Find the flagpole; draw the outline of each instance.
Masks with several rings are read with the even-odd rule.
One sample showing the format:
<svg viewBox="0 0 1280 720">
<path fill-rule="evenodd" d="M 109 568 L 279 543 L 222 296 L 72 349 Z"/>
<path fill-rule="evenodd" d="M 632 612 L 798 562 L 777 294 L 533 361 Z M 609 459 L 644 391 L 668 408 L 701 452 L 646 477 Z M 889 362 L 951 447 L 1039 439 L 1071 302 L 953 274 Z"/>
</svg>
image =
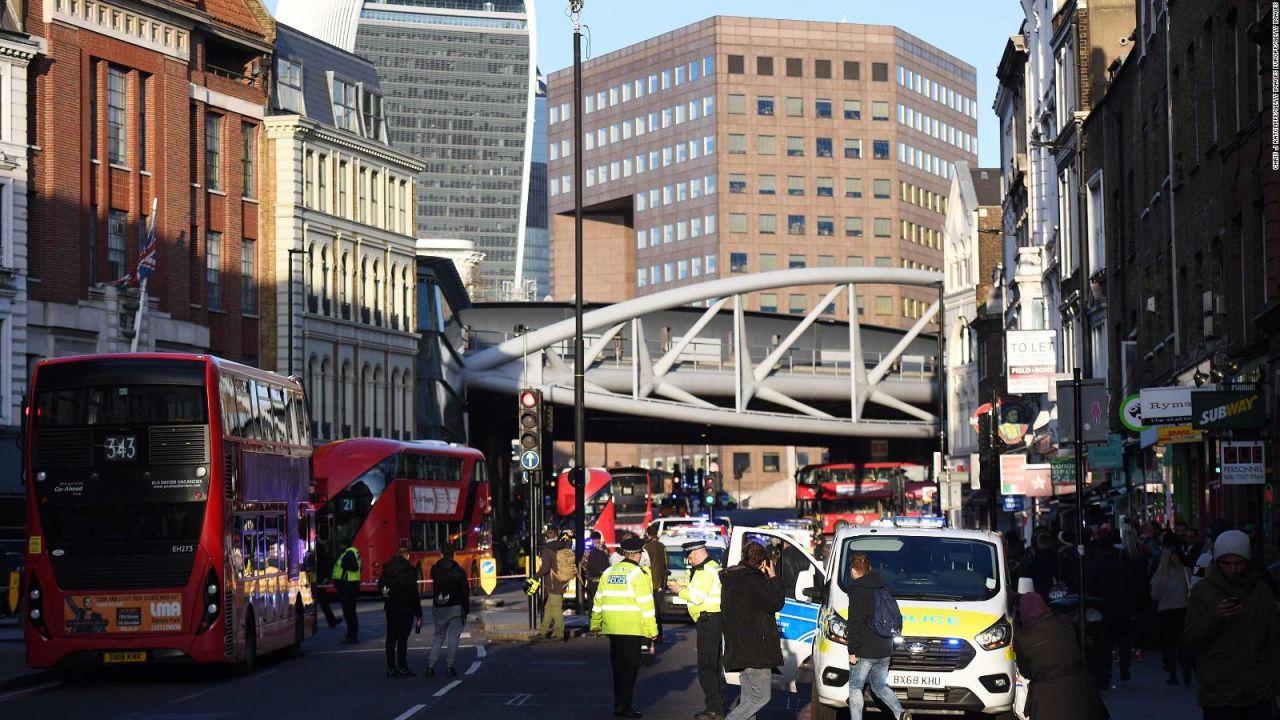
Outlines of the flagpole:
<svg viewBox="0 0 1280 720">
<path fill-rule="evenodd" d="M 135 317 L 134 330 L 130 352 L 136 354 L 141 335 L 142 323 L 145 309 L 147 305 L 147 286 L 149 278 L 149 274 L 141 279 L 140 288 L 139 302 Z M 148 233 L 144 243 L 148 242 L 155 229 L 156 219 L 156 213 L 158 205 L 158 197 L 153 197 Z M 145 249 L 140 249 L 140 255 Z"/>
</svg>

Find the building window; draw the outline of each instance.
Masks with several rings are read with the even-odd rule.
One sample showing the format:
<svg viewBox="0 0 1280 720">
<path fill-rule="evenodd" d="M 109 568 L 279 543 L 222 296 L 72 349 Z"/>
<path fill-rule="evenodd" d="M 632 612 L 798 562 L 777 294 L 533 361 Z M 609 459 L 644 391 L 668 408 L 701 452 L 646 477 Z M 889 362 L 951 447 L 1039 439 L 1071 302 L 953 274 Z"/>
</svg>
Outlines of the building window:
<svg viewBox="0 0 1280 720">
<path fill-rule="evenodd" d="M 789 136 L 787 139 L 787 157 L 800 157 L 804 155 L 804 138 L 802 137 Z"/>
<path fill-rule="evenodd" d="M 796 254 L 790 254 L 788 257 L 788 269 L 802 269 L 806 267 L 806 259 L 804 255 Z"/>
<path fill-rule="evenodd" d="M 796 315 L 805 314 L 807 311 L 807 305 L 806 296 L 802 294 L 789 294 L 789 305 L 788 309 L 790 314 Z"/>
<path fill-rule="evenodd" d="M 241 161 L 243 185 L 243 196 L 247 198 L 256 198 L 256 127 L 249 123 L 242 123 Z"/>
<path fill-rule="evenodd" d="M 805 215 L 788 215 L 788 235 L 805 235 Z"/>
<path fill-rule="evenodd" d="M 107 276 L 111 280 L 116 280 L 125 276 L 126 237 L 127 213 L 123 211 L 110 210 L 108 220 Z"/>
<path fill-rule="evenodd" d="M 730 94 L 727 98 L 727 112 L 732 115 L 745 115 L 746 111 L 746 96 L 741 94 Z"/>
<path fill-rule="evenodd" d="M 846 237 L 862 237 L 864 234 L 863 221 L 863 217 L 845 217 L 845 233 Z M 859 265 L 862 265 L 859 258 Z"/>
<path fill-rule="evenodd" d="M 304 180 L 303 189 L 304 193 L 303 202 L 304 207 L 314 207 L 314 183 L 315 171 L 314 167 L 315 161 L 315 153 L 309 150 L 304 153 Z"/>
<path fill-rule="evenodd" d="M 888 63 L 872 63 L 872 82 L 888 82 Z"/>
<path fill-rule="evenodd" d="M 773 473 L 780 472 L 780 454 L 767 452 L 762 454 L 762 467 L 763 471 Z"/>
<path fill-rule="evenodd" d="M 336 180 L 337 202 L 334 213 L 344 217 L 348 213 L 347 200 L 347 191 L 349 166 L 347 161 L 340 161 L 338 168 L 338 172 Z"/>
<path fill-rule="evenodd" d="M 729 213 L 729 231 L 732 233 L 747 233 L 747 217 L 745 213 Z"/>
<path fill-rule="evenodd" d="M 874 221 L 874 236 L 880 238 L 886 238 L 891 236 L 891 218 L 881 218 L 877 217 Z"/>
<path fill-rule="evenodd" d="M 832 63 L 830 60 L 818 59 L 814 61 L 815 73 L 815 77 L 818 79 L 831 79 L 832 75 Z"/>
<path fill-rule="evenodd" d="M 746 154 L 747 151 L 746 134 L 729 133 L 727 141 L 727 149 L 729 154 Z"/>
<path fill-rule="evenodd" d="M 108 67 L 107 103 L 108 143 L 108 161 L 114 164 L 123 164 L 127 162 L 127 152 L 126 89 L 127 77 L 124 70 L 114 67 Z"/>
<path fill-rule="evenodd" d="M 768 76 L 773 76 L 773 57 L 757 57 L 757 75 Z"/>
<path fill-rule="evenodd" d="M 885 140 L 873 140 L 873 158 L 879 160 L 885 160 L 889 159 L 889 141 Z"/>
<path fill-rule="evenodd" d="M 764 195 L 776 195 L 776 176 L 772 175 L 759 175 L 758 180 L 759 194 Z"/>
<path fill-rule="evenodd" d="M 863 195 L 863 183 L 861 178 L 845 178 L 845 197 L 850 198 L 861 198 Z"/>
<path fill-rule="evenodd" d="M 372 139 L 381 140 L 383 136 L 383 99 L 381 95 L 365 90 L 362 98 L 364 126 L 366 136 Z"/>
<path fill-rule="evenodd" d="M 729 174 L 729 193 L 746 193 L 747 184 L 746 175 L 744 174 Z"/>
<path fill-rule="evenodd" d="M 835 267 L 835 260 L 834 256 L 826 255 L 818 255 L 816 266 L 820 268 L 828 268 Z"/>
<path fill-rule="evenodd" d="M 892 257 L 882 256 L 878 256 L 874 258 L 873 263 L 875 267 L 886 267 L 884 268 L 892 267 L 893 261 Z"/>
<path fill-rule="evenodd" d="M 876 296 L 875 301 L 875 311 L 876 315 L 887 316 L 892 314 L 893 300 L 891 296 Z"/>
<path fill-rule="evenodd" d="M 745 74 L 745 57 L 742 55 L 727 55 L 727 70 L 728 74 L 733 74 L 738 75 Z"/>
<path fill-rule="evenodd" d="M 298 113 L 303 113 L 305 109 L 302 79 L 302 67 L 300 63 L 280 58 L 277 62 L 277 102 L 280 108 Z"/>
<path fill-rule="evenodd" d="M 773 253 L 762 253 L 760 256 L 758 272 L 771 272 L 779 269 L 777 255 Z"/>
<path fill-rule="evenodd" d="M 257 310 L 256 261 L 256 240 L 246 238 L 242 240 L 241 259 L 242 305 L 242 312 L 246 314 L 256 314 Z"/>
<path fill-rule="evenodd" d="M 828 99 L 819 99 L 815 101 L 815 117 L 819 119 L 828 119 L 832 118 L 833 106 L 832 101 Z"/>
<path fill-rule="evenodd" d="M 872 105 L 873 107 L 873 121 L 888 121 L 890 118 L 889 102 L 873 101 Z"/>
<path fill-rule="evenodd" d="M 804 176 L 788 176 L 787 181 L 787 192 L 788 196 L 801 196 L 805 195 L 805 180 Z"/>
<path fill-rule="evenodd" d="M 833 157 L 833 143 L 832 138 L 826 137 L 818 137 L 816 140 L 816 155 L 820 158 L 829 158 Z"/>
<path fill-rule="evenodd" d="M 744 273 L 748 272 L 748 257 L 747 253 L 739 252 L 732 252 L 730 255 L 730 273 Z M 708 263 L 708 271 L 713 271 L 712 263 Z"/>
<path fill-rule="evenodd" d="M 211 190 L 221 190 L 221 174 L 220 170 L 221 152 L 221 133 L 222 117 L 214 114 L 207 114 L 205 118 L 205 183 L 207 188 Z"/>
<path fill-rule="evenodd" d="M 845 159 L 861 159 L 862 155 L 862 139 L 844 138 L 843 154 Z"/>
<path fill-rule="evenodd" d="M 834 218 L 829 216 L 819 216 L 817 222 L 817 232 L 819 236 L 834 236 Z"/>
<path fill-rule="evenodd" d="M 873 179 L 873 197 L 876 199 L 890 199 L 891 195 L 891 184 L 889 179 Z"/>
<path fill-rule="evenodd" d="M 776 137 L 772 135 L 759 135 L 757 138 L 757 154 L 771 156 L 776 154 Z"/>
<path fill-rule="evenodd" d="M 803 77 L 803 60 L 799 58 L 786 58 L 786 77 Z"/>
<path fill-rule="evenodd" d="M 777 304 L 778 301 L 776 293 L 761 293 L 759 297 L 759 312 L 776 313 L 778 309 Z"/>
<path fill-rule="evenodd" d="M 365 222 L 366 215 L 367 187 L 368 173 L 365 168 L 360 168 L 358 180 L 358 193 L 356 213 L 358 222 Z"/>
<path fill-rule="evenodd" d="M 328 157 L 322 154 L 317 157 L 317 167 L 316 169 L 317 185 L 316 208 L 322 212 L 328 212 L 327 180 L 328 176 Z"/>
<path fill-rule="evenodd" d="M 221 310 L 222 306 L 221 263 L 221 246 L 222 234 L 218 232 L 207 232 L 206 237 L 206 277 L 208 305 L 209 310 Z"/>
<path fill-rule="evenodd" d="M 147 94 L 148 76 L 138 74 L 138 102 L 137 106 L 138 124 L 138 138 L 139 146 L 137 162 L 139 169 L 146 170 L 148 166 L 147 161 L 147 136 L 148 132 L 147 115 Z"/>
<path fill-rule="evenodd" d="M 354 132 L 359 132 L 359 123 L 357 89 L 357 85 L 334 78 L 331 84 L 331 89 L 334 123 L 337 128 Z"/>
<path fill-rule="evenodd" d="M 91 62 L 89 76 L 89 121 L 88 126 L 90 130 L 90 159 L 97 160 L 99 156 L 98 146 L 98 62 Z"/>
<path fill-rule="evenodd" d="M 803 117 L 803 111 L 804 99 L 797 97 L 787 97 L 785 101 L 786 113 L 787 117 Z"/>
<path fill-rule="evenodd" d="M 757 114 L 761 116 L 773 116 L 775 113 L 775 99 L 771 96 L 761 96 L 757 98 Z"/>
<path fill-rule="evenodd" d="M 860 80 L 860 62 L 854 61 L 843 61 L 843 79 L 848 80 Z"/>
<path fill-rule="evenodd" d="M 758 232 L 761 234 L 776 234 L 776 215 L 772 214 L 760 214 L 758 217 Z"/>
<path fill-rule="evenodd" d="M 843 103 L 843 115 L 845 120 L 861 120 L 861 100 L 845 100 Z"/>
</svg>

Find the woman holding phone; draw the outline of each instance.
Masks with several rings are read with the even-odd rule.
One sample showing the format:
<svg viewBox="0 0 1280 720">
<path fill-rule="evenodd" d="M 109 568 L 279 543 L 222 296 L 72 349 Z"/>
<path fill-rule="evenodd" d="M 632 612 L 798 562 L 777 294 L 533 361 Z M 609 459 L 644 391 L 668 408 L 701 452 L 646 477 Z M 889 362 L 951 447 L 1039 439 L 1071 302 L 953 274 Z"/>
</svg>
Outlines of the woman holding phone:
<svg viewBox="0 0 1280 720">
<path fill-rule="evenodd" d="M 773 668 L 782 665 L 781 642 L 774 615 L 783 608 L 785 600 L 782 585 L 763 545 L 752 541 L 744 547 L 740 563 L 722 572 L 722 617 L 725 646 L 723 661 L 726 670 L 740 673 L 741 694 L 738 706 L 727 716 L 727 720 L 749 720 L 771 700 L 771 676 Z"/>
</svg>

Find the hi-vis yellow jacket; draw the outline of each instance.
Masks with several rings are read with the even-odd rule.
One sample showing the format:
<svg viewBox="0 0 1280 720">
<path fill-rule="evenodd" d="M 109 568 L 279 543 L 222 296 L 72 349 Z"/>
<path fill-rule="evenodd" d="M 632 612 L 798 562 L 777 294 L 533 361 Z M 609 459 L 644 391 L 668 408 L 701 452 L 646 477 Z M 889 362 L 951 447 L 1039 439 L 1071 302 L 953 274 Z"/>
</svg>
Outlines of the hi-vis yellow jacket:
<svg viewBox="0 0 1280 720">
<path fill-rule="evenodd" d="M 707 559 L 703 564 L 692 570 L 689 584 L 679 592 L 678 596 L 687 602 L 689 614 L 695 622 L 703 612 L 712 612 L 717 613 L 721 611 L 721 593 L 720 566 L 714 559 Z"/>
<path fill-rule="evenodd" d="M 598 590 L 595 596 L 590 625 L 590 630 L 612 635 L 628 635 L 650 638 L 658 636 L 652 582 L 648 571 L 632 562 L 624 560 L 606 571 L 601 577 Z"/>
</svg>

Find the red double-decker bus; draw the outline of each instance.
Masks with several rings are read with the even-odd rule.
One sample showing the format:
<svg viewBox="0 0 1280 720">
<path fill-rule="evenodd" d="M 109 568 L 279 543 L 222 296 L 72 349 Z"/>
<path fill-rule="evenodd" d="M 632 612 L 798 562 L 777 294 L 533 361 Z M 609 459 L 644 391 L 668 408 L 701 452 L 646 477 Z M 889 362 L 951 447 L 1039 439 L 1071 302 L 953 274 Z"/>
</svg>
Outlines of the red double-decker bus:
<svg viewBox="0 0 1280 720">
<path fill-rule="evenodd" d="M 859 526 L 870 525 L 892 511 L 899 515 L 920 515 L 932 502 L 933 483 L 925 482 L 925 468 L 918 463 L 895 462 L 831 463 L 804 466 L 797 474 L 797 512 L 800 517 L 812 517 L 819 521 L 824 534 L 831 534 L 848 525 Z"/>
<path fill-rule="evenodd" d="M 588 468 L 585 492 L 585 525 L 589 534 L 592 529 L 601 532 L 604 542 L 611 547 L 616 546 L 616 512 L 610 472 L 602 468 Z M 571 470 L 566 469 L 557 477 L 556 492 L 556 513 L 562 526 L 572 522 L 573 514 L 576 507 L 575 486 L 570 480 Z"/>
<path fill-rule="evenodd" d="M 310 580 L 314 561 L 314 514 L 308 502 L 310 479 L 310 434 L 305 396 L 296 381 L 206 355 L 148 353 L 73 357 L 39 362 L 33 372 L 29 405 L 24 405 L 24 470 L 27 481 L 28 542 L 24 579 L 26 656 L 29 667 L 174 661 L 239 662 L 251 671 L 259 654 L 301 644 L 317 627 Z"/>
<path fill-rule="evenodd" d="M 609 469 L 612 496 L 614 507 L 615 531 L 627 530 L 638 534 L 643 532 L 655 518 L 653 496 L 655 491 L 661 492 L 662 479 L 655 471 L 641 467 L 615 467 Z"/>
<path fill-rule="evenodd" d="M 482 453 L 472 448 L 439 441 L 404 441 L 376 438 L 356 438 L 329 443 L 316 449 L 313 459 L 319 543 L 318 554 L 322 585 L 329 586 L 335 555 L 344 539 L 350 540 L 361 556 L 361 591 L 374 592 L 382 567 L 402 545 L 410 549 L 412 562 L 421 569 L 423 587 L 430 592 L 430 568 L 441 556 L 441 547 L 450 542 L 456 550 L 455 559 L 466 571 L 473 584 L 478 582 L 479 557 L 491 551 L 491 500 L 487 468 Z"/>
</svg>

